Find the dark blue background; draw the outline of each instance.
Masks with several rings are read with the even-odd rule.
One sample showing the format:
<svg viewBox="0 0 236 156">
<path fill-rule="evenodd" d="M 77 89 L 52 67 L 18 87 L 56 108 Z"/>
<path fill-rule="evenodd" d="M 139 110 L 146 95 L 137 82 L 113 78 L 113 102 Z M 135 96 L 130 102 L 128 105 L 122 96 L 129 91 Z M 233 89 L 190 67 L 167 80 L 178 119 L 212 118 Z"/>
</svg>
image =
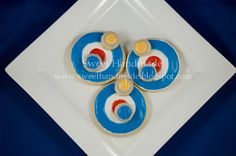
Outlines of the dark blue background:
<svg viewBox="0 0 236 156">
<path fill-rule="evenodd" d="M 25 92 L 6 74 L 4 70 L 7 65 L 42 33 L 66 11 L 76 0 L 20 0 L 16 1 L 12 0 L 10 1 L 0 1 L 0 105 L 0 155 L 24 155 L 28 156 L 47 155 L 69 155 L 71 156 L 84 155 L 84 153 L 57 125 L 34 101 L 29 95 Z M 234 77 L 222 88 L 221 88 L 193 118 L 179 130 L 156 155 L 165 156 L 169 155 L 174 156 L 206 156 L 210 155 L 219 156 L 236 156 L 236 150 L 236 82 Z M 205 38 L 231 62 L 235 67 L 236 63 L 236 0 L 168 0 L 168 3 L 182 16 Z"/>
</svg>

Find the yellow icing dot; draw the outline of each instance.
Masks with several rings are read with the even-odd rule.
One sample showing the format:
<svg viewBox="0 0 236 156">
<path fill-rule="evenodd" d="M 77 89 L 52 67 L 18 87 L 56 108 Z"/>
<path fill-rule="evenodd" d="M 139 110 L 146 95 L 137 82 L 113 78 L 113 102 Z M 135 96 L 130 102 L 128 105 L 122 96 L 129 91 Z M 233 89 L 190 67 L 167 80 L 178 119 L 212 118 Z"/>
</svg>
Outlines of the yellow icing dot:
<svg viewBox="0 0 236 156">
<path fill-rule="evenodd" d="M 130 89 L 131 85 L 132 85 L 130 81 L 126 79 L 124 79 L 120 81 L 118 86 L 119 88 L 120 89 L 124 91 L 126 91 Z"/>
<path fill-rule="evenodd" d="M 139 54 L 143 54 L 147 52 L 150 48 L 150 47 L 149 43 L 145 40 L 140 40 L 136 42 L 134 46 L 134 51 Z"/>
<path fill-rule="evenodd" d="M 109 45 L 113 45 L 113 44 L 117 43 L 118 39 L 118 38 L 116 34 L 112 32 L 108 32 L 105 37 L 104 39 L 105 43 Z"/>
</svg>

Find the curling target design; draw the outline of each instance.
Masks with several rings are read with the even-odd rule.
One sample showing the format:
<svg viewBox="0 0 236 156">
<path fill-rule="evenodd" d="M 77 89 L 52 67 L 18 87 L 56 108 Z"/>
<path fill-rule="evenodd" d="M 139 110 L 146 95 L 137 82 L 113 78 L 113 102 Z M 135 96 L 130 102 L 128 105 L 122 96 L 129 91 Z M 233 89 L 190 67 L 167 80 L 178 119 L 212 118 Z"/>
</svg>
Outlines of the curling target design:
<svg viewBox="0 0 236 156">
<path fill-rule="evenodd" d="M 117 89 L 115 89 L 116 86 L 120 86 L 113 83 L 109 83 L 111 84 L 106 85 L 97 95 L 93 104 L 92 109 L 94 114 L 95 120 L 100 127 L 105 130 L 113 134 L 118 135 L 122 135 L 129 134 L 137 130 L 143 126 L 147 117 L 147 106 L 146 101 L 143 95 L 137 87 L 133 86 L 132 87 L 132 91 L 127 95 L 122 95 L 116 92 Z M 122 82 L 117 82 L 120 83 L 124 83 Z M 130 87 L 126 88 L 127 89 Z"/>
<path fill-rule="evenodd" d="M 174 80 L 176 78 L 179 71 L 179 62 L 178 58 L 177 53 L 173 47 L 168 43 L 164 41 L 151 39 L 149 40 L 140 40 L 136 42 L 133 49 L 130 53 L 127 59 L 127 63 L 126 65 L 127 71 L 129 75 L 133 82 L 143 89 L 153 91 L 162 89 L 170 85 Z"/>
<path fill-rule="evenodd" d="M 124 55 L 123 49 L 119 43 L 119 40 L 117 36 L 114 32 L 91 32 L 93 33 L 88 33 L 79 38 L 76 42 L 72 48 L 71 59 L 72 65 L 75 71 L 81 79 L 94 84 L 102 84 L 106 83 L 110 81 L 118 74 L 122 71 L 125 58 L 125 53 Z"/>
</svg>

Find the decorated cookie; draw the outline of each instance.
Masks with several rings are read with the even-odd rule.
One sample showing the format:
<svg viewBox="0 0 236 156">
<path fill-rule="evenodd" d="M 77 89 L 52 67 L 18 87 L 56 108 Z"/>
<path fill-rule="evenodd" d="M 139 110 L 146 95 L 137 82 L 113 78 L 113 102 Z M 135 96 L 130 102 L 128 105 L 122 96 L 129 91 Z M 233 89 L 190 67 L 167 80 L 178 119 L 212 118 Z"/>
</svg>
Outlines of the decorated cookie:
<svg viewBox="0 0 236 156">
<path fill-rule="evenodd" d="M 140 40 L 135 43 L 133 49 L 130 53 L 127 59 L 127 63 L 126 65 L 128 74 L 134 83 L 138 85 L 142 89 L 150 91 L 154 91 L 162 89 L 170 85 L 174 80 L 177 76 L 179 69 L 179 62 L 176 50 L 168 43 L 164 41 L 151 39 L 149 40 Z"/>
<path fill-rule="evenodd" d="M 90 83 L 95 84 L 102 84 L 107 83 L 110 81 L 118 74 L 122 71 L 125 58 L 125 54 L 119 42 L 118 36 L 113 32 L 91 32 L 93 33 L 88 33 L 80 37 L 76 42 L 72 48 L 71 59 L 72 65 L 77 75 L 83 80 Z"/>
<path fill-rule="evenodd" d="M 148 114 L 147 104 L 144 96 L 138 88 L 133 85 L 132 81 L 126 79 L 117 80 L 116 83 L 111 83 L 105 86 L 96 96 L 94 102 L 92 106 L 93 115 L 96 123 L 99 127 L 108 132 L 115 135 L 124 135 L 129 134 L 135 132 L 139 129 L 145 124 Z"/>
</svg>

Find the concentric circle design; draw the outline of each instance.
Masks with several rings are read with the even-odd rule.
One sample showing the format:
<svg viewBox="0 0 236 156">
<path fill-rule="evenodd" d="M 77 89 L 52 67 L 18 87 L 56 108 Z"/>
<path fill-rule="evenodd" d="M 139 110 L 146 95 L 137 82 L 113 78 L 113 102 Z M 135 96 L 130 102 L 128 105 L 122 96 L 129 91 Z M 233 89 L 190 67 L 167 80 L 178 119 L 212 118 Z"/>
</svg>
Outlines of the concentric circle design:
<svg viewBox="0 0 236 156">
<path fill-rule="evenodd" d="M 102 32 L 91 32 L 93 33 L 88 33 L 79 38 L 72 48 L 71 59 L 73 68 L 80 78 L 88 82 L 99 84 L 101 84 L 106 83 L 110 81 L 123 69 L 123 65 L 125 57 L 125 55 L 121 46 L 119 45 L 114 48 L 115 49 L 107 49 L 103 48 L 101 41 L 102 37 L 104 33 Z"/>
<path fill-rule="evenodd" d="M 117 94 L 122 95 L 128 95 L 132 92 L 134 84 L 133 86 L 133 82 L 128 79 L 119 79 L 121 80 L 117 80 L 115 86 L 115 90 Z"/>
<path fill-rule="evenodd" d="M 96 54 L 90 54 L 86 59 L 86 61 L 85 66 L 88 71 L 94 71 L 98 70 L 101 66 L 102 62 L 102 60 L 100 56 Z"/>
<path fill-rule="evenodd" d="M 102 37 L 102 41 L 101 41 L 104 48 L 109 49 L 109 50 L 112 49 L 116 48 L 119 44 L 119 40 L 117 35 L 113 32 L 106 32 Z"/>
<path fill-rule="evenodd" d="M 170 85 L 174 80 L 176 78 L 179 71 L 179 62 L 178 58 L 177 53 L 173 47 L 168 43 L 164 41 L 158 40 L 146 40 L 150 43 L 151 47 L 151 52 L 147 54 L 143 55 L 138 55 L 132 50 L 129 55 L 127 59 L 127 63 L 126 66 L 129 76 L 133 82 L 141 88 L 145 90 L 154 91 L 162 89 Z M 142 75 L 142 71 L 144 71 L 150 75 L 151 79 L 146 79 L 146 76 Z M 156 70 L 154 75 L 153 71 L 155 71 L 148 65 L 152 65 Z M 154 79 L 152 77 L 155 75 Z"/>
<path fill-rule="evenodd" d="M 151 48 L 150 43 L 146 40 L 138 40 L 137 42 L 136 40 L 133 50 L 134 51 L 136 55 L 141 56 L 145 55 L 150 52 Z"/>
<path fill-rule="evenodd" d="M 91 50 L 90 53 L 91 54 L 95 54 L 99 56 L 100 57 L 102 61 L 105 61 L 106 56 L 105 52 L 101 49 L 97 48 L 95 48 Z"/>
<path fill-rule="evenodd" d="M 122 135 L 131 133 L 142 127 L 142 125 L 145 123 L 145 119 L 147 118 L 147 107 L 145 99 L 143 95 L 138 89 L 137 87 L 134 87 L 131 93 L 127 96 L 120 96 L 116 94 L 115 87 L 115 83 L 112 83 L 107 85 L 97 94 L 93 106 L 94 115 L 99 126 L 100 126 L 107 131 L 113 134 Z M 112 118 L 110 114 L 108 114 L 108 112 L 113 114 L 116 118 L 116 119 Z"/>
<path fill-rule="evenodd" d="M 162 66 L 162 61 L 159 57 L 155 56 L 152 56 L 148 57 L 145 63 L 146 64 L 153 65 L 155 68 L 157 73 L 158 72 L 161 70 Z"/>
<path fill-rule="evenodd" d="M 124 104 L 125 105 L 121 105 L 117 110 L 117 115 L 120 119 L 124 120 L 128 120 L 130 117 L 132 113 L 132 111 L 130 107 Z"/>
<path fill-rule="evenodd" d="M 144 81 L 151 81 L 155 78 L 156 72 L 157 72 L 155 67 L 151 65 L 147 64 L 149 65 L 144 65 L 140 70 L 139 77 Z"/>
</svg>

